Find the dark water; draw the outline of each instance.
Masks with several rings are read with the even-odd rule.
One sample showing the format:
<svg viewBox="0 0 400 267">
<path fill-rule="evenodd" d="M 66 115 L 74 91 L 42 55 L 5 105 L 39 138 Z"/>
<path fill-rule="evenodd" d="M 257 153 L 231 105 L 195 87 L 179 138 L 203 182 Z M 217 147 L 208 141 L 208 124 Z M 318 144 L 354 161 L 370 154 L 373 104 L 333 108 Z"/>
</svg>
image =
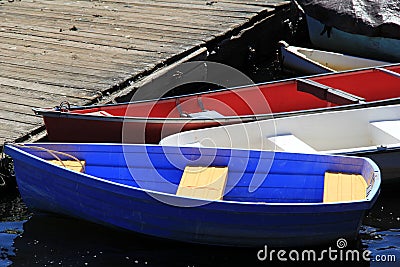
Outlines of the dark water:
<svg viewBox="0 0 400 267">
<path fill-rule="evenodd" d="M 307 266 L 312 265 L 319 266 L 321 262 L 316 263 L 308 262 L 297 262 L 283 263 L 276 260 L 272 262 L 257 260 L 257 253 L 261 248 L 229 248 L 187 244 L 158 239 L 128 232 L 104 227 L 96 224 L 57 215 L 29 213 L 16 191 L 5 196 L 0 205 L 0 266 L 168 266 L 272 266 Z M 372 252 L 372 259 L 377 255 L 388 257 L 393 254 L 398 262 L 391 263 L 356 261 L 346 262 L 346 266 L 400 266 L 400 183 L 384 185 L 378 200 L 373 208 L 366 217 L 361 228 L 359 241 L 346 247 L 361 251 L 368 250 Z M 330 266 L 337 263 L 327 259 L 322 264 Z M 311 248 L 319 251 L 327 247 Z M 336 248 L 336 244 L 332 244 L 332 248 Z"/>
<path fill-rule="evenodd" d="M 400 266 L 400 177 L 399 182 L 394 184 L 383 185 L 379 198 L 372 210 L 366 216 L 360 231 L 359 240 L 353 244 L 349 244 L 347 248 L 357 250 L 361 253 L 366 250 L 371 251 L 371 259 L 390 257 L 393 262 L 361 261 L 343 262 L 326 260 L 322 262 L 270 261 L 261 261 L 257 259 L 257 253 L 261 248 L 227 248 L 188 244 L 152 238 L 141 235 L 109 228 L 76 219 L 47 214 L 32 214 L 24 205 L 16 190 L 6 191 L 0 191 L 0 266 L 322 266 L 336 266 L 340 264 L 347 266 Z M 261 64 L 257 62 L 249 62 L 249 67 L 253 81 L 258 82 L 288 78 L 297 76 L 297 74 L 281 70 L 275 55 L 269 59 L 267 64 Z M 328 247 L 318 247 L 310 249 L 320 251 Z M 332 248 L 336 248 L 336 244 L 331 244 Z"/>
</svg>

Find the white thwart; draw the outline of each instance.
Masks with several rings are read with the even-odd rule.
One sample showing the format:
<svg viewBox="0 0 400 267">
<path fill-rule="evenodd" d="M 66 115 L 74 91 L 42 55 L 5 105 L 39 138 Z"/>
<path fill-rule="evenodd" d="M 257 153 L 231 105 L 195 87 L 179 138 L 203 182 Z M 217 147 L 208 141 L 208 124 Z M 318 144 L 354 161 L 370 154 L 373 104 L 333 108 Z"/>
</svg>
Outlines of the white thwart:
<svg viewBox="0 0 400 267">
<path fill-rule="evenodd" d="M 316 150 L 295 136 L 290 134 L 286 135 L 283 135 L 270 137 L 267 139 L 276 144 L 277 147 L 284 151 L 294 152 L 309 153 L 314 153 L 317 151 Z"/>
<path fill-rule="evenodd" d="M 400 141 L 400 120 L 392 120 L 390 121 L 381 121 L 371 122 L 371 126 L 372 125 L 376 127 L 394 137 Z"/>
</svg>

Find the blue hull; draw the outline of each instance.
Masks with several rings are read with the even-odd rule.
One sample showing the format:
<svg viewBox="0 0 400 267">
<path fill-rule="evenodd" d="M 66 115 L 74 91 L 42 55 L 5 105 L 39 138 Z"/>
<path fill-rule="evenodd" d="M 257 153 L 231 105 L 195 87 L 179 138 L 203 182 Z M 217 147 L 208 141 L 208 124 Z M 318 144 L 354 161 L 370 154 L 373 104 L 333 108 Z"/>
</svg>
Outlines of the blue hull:
<svg viewBox="0 0 400 267">
<path fill-rule="evenodd" d="M 45 153 L 22 148 L 7 146 L 5 152 L 13 157 L 18 186 L 22 197 L 27 206 L 33 209 L 68 215 L 101 224 L 159 237 L 187 242 L 235 246 L 300 246 L 326 243 L 341 238 L 356 239 L 365 211 L 371 208 L 379 192 L 380 179 L 377 167 L 371 162 L 365 159 L 336 156 L 307 155 L 284 153 L 275 153 L 271 168 L 260 188 L 251 193 L 254 197 L 241 201 L 244 197 L 240 185 L 246 184 L 243 174 L 222 201 L 207 202 L 203 200 L 178 197 L 172 192 L 161 193 L 154 190 L 150 191 L 130 185 L 131 181 L 127 179 L 120 183 L 115 180 L 98 179 L 92 176 L 71 171 L 48 163 L 38 157 L 44 157 Z M 284 188 L 275 188 L 273 175 L 287 169 L 293 172 L 309 171 L 309 167 L 314 171 L 320 172 L 324 169 L 350 171 L 375 172 L 375 180 L 367 200 L 348 203 L 314 203 L 320 196 L 320 181 L 318 180 L 299 191 L 293 190 L 308 179 L 307 174 L 299 181 Z M 122 145 L 41 145 L 39 146 L 67 152 L 87 161 L 88 165 L 87 172 L 90 172 L 90 164 L 99 164 L 102 158 L 107 162 L 118 162 L 123 149 Z M 209 153 L 216 155 L 213 164 L 231 164 L 232 156 L 227 156 L 232 150 L 201 149 L 203 155 Z M 261 203 L 263 190 L 282 196 L 285 189 L 292 190 L 290 194 L 297 194 L 291 203 L 284 197 L 280 200 L 275 197 L 275 203 Z M 250 161 L 244 164 L 247 171 L 251 172 L 253 158 L 258 158 L 261 164 L 267 162 L 263 154 L 268 153 L 267 158 L 273 153 L 252 151 L 250 155 Z M 198 149 L 187 148 L 179 150 L 189 158 L 200 155 Z M 145 146 L 129 145 L 129 151 L 139 155 Z M 150 148 L 155 157 L 162 155 L 162 147 L 156 146 Z M 164 165 L 157 167 L 169 169 L 169 165 L 159 158 L 152 163 Z M 122 169 L 117 166 L 113 172 L 125 179 Z M 235 166 L 242 167 L 239 160 L 228 167 L 235 172 Z M 307 160 L 310 164 L 305 170 L 299 160 Z M 160 192 L 168 191 L 167 187 L 160 186 Z M 291 163 L 296 163 L 297 170 L 292 170 Z M 244 153 L 248 156 L 248 152 L 238 150 L 238 155 Z M 176 154 L 166 152 L 165 155 L 172 157 Z M 152 175 L 152 170 L 148 169 L 148 176 Z M 197 207 L 183 207 L 192 204 Z M 156 186 L 149 184 L 149 188 Z M 272 198 L 267 202 L 274 202 Z"/>
<path fill-rule="evenodd" d="M 332 51 L 340 52 L 348 54 L 388 61 L 391 62 L 396 62 L 400 61 L 400 40 L 396 39 L 379 37 L 371 37 L 357 34 L 353 34 L 342 31 L 332 27 L 329 37 L 327 33 L 321 34 L 324 29 L 324 25 L 317 20 L 307 15 L 306 16 L 310 39 L 313 45 L 317 47 Z"/>
</svg>

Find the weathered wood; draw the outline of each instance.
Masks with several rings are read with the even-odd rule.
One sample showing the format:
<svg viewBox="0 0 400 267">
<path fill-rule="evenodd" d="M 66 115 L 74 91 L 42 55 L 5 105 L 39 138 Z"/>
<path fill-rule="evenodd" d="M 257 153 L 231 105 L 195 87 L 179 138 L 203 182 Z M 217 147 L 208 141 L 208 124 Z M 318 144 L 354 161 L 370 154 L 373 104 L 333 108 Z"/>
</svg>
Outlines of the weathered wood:
<svg viewBox="0 0 400 267">
<path fill-rule="evenodd" d="M 173 22 L 154 21 L 153 17 L 153 24 L 149 18 L 143 20 L 137 19 L 133 19 L 129 21 L 123 21 L 119 20 L 114 20 L 102 19 L 102 23 L 108 23 L 110 24 L 109 28 L 115 30 L 115 28 L 134 25 L 134 27 L 139 27 L 143 29 L 158 29 L 178 32 L 185 33 L 202 33 L 203 31 L 212 32 L 218 32 L 218 30 L 212 29 L 208 29 L 205 27 L 200 25 L 196 26 L 186 25 L 184 23 L 178 22 L 173 23 Z M 46 13 L 27 13 L 20 11 L 12 11 L 9 15 L 18 16 L 27 19 L 27 18 L 34 17 L 38 18 L 43 17 L 49 20 L 54 20 L 59 23 L 61 29 L 68 27 L 67 29 L 73 26 L 77 26 L 77 29 L 82 28 L 87 25 L 87 21 L 83 20 L 76 20 L 66 19 L 62 17 L 60 18 L 63 14 L 59 14 L 58 16 L 53 15 L 49 15 Z M 68 24 L 61 24 L 60 21 L 66 22 Z"/>
<path fill-rule="evenodd" d="M 119 10 L 117 18 L 115 12 L 110 13 L 108 10 L 100 9 L 96 10 L 91 8 L 86 9 L 85 12 L 80 12 L 76 13 L 76 9 L 64 5 L 59 7 L 43 8 L 37 11 L 37 7 L 14 8 L 12 15 L 36 17 L 42 16 L 55 19 L 59 22 L 63 21 L 69 24 L 75 22 L 84 25 L 96 21 L 101 24 L 108 23 L 108 27 L 112 26 L 114 27 L 126 24 L 128 22 L 133 23 L 135 22 L 148 23 L 148 26 L 154 25 L 163 25 L 176 27 L 178 26 L 182 28 L 178 30 L 193 29 L 203 29 L 209 31 L 208 26 L 223 22 L 232 22 L 232 16 L 219 16 L 218 18 L 210 16 L 208 12 L 206 14 L 192 11 L 187 13 L 179 12 L 179 15 L 175 12 L 171 10 L 156 14 L 149 12 L 149 7 L 146 7 L 146 14 L 144 14 L 140 8 L 129 9 L 126 11 Z M 245 17 L 235 19 L 249 19 L 247 13 Z M 59 25 L 63 28 L 69 25 Z M 53 16 L 55 15 L 60 15 L 61 18 Z M 157 22 L 154 22 L 154 18 L 156 18 Z M 137 27 L 134 23 L 133 27 Z M 254 12 L 255 16 L 258 13 Z M 222 15 L 227 13 L 225 11 Z"/>
<path fill-rule="evenodd" d="M 12 104 L 8 103 L 0 102 L 2 105 L 6 104 L 10 107 L 6 108 L 0 107 L 0 115 L 2 119 L 7 120 L 13 122 L 18 122 L 23 124 L 32 125 L 40 125 L 41 123 L 41 119 L 33 114 L 31 109 L 27 107 L 24 108 L 20 107 L 16 104 Z M 18 110 L 13 110 L 16 109 Z"/>
<path fill-rule="evenodd" d="M 150 24 L 138 27 L 134 22 L 118 22 L 114 21 L 106 22 L 90 22 L 80 20 L 71 22 L 71 20 L 59 18 L 46 18 L 53 21 L 55 23 L 50 24 L 39 15 L 27 17 L 26 14 L 4 14 L 4 18 L 11 18 L 15 16 L 24 16 L 33 22 L 35 26 L 50 26 L 62 32 L 69 31 L 72 26 L 76 27 L 78 31 L 93 31 L 104 30 L 111 34 L 116 33 L 124 35 L 123 36 L 132 35 L 136 37 L 136 35 L 143 35 L 149 38 L 155 37 L 159 39 L 170 38 L 175 41 L 176 40 L 182 39 L 186 41 L 192 38 L 201 38 L 212 34 L 214 30 L 194 33 L 195 32 L 190 32 L 190 36 L 186 35 L 187 31 L 185 31 L 180 28 L 176 28 L 164 27 L 162 31 L 160 31 L 160 27 Z M 31 25 L 26 25 L 33 29 L 35 27 Z"/>
<path fill-rule="evenodd" d="M 35 1 L 0 1 L 0 15 L 2 19 L 0 26 L 0 142 L 29 135 L 32 131 L 37 132 L 42 123 L 42 119 L 32 113 L 32 107 L 53 106 L 65 100 L 77 105 L 82 105 L 95 102 L 106 92 L 127 92 L 130 83 L 155 72 L 165 66 L 175 66 L 174 63 L 189 60 L 195 51 L 201 51 L 205 53 L 210 41 L 221 40 L 264 17 L 274 11 L 274 7 L 288 1 L 232 0 L 211 1 L 199 0 L 147 0 L 113 1 L 109 0 L 97 1 L 84 0 L 52 1 L 39 0 Z"/>
<path fill-rule="evenodd" d="M 13 66 L 11 65 L 2 64 L 0 76 L 23 80 L 28 81 L 48 84 L 63 87 L 70 87 L 82 89 L 97 90 L 100 88 L 110 87 L 116 84 L 118 82 L 103 80 L 91 79 L 87 76 L 81 75 L 76 75 L 65 73 L 60 72 L 52 70 L 44 70 L 40 68 L 34 67 L 24 67 L 16 65 Z M 14 71 L 18 68 L 18 72 Z"/>
<path fill-rule="evenodd" d="M 61 96 L 56 94 L 44 93 L 39 91 L 29 90 L 22 88 L 7 86 L 0 85 L 0 98 L 2 101 L 6 101 L 15 103 L 19 103 L 27 105 L 31 107 L 38 107 L 53 106 L 57 105 L 63 101 L 67 101 L 75 105 L 79 104 L 83 104 L 88 100 L 84 98 L 79 98 L 71 96 Z"/>
<path fill-rule="evenodd" d="M 10 120 L 4 119 L 0 117 L 0 142 L 3 143 L 6 141 L 10 142 L 24 135 L 25 135 L 33 129 L 35 128 L 35 126 L 24 122 L 19 122 L 15 120 Z M 0 111 L 0 116 L 2 116 L 4 111 Z"/>
<path fill-rule="evenodd" d="M 137 57 L 144 58 L 148 57 L 159 58 L 163 58 L 166 56 L 161 53 L 157 53 L 146 51 L 140 51 L 129 48 L 115 47 L 104 45 L 98 45 L 94 44 L 77 42 L 73 41 L 57 39 L 53 38 L 48 38 L 44 36 L 36 35 L 32 33 L 9 33 L 0 31 L 0 37 L 18 42 L 20 41 L 25 43 L 30 42 L 40 44 L 45 49 L 56 50 L 60 50 L 60 48 L 67 50 L 69 49 L 77 54 L 81 53 L 83 54 L 88 53 L 94 56 L 102 56 L 107 55 L 113 60 L 117 60 L 127 62 L 129 57 Z"/>
<path fill-rule="evenodd" d="M 12 40 L 15 42 L 10 44 L 5 42 L 10 42 L 10 38 L 0 44 L 0 48 L 2 52 L 3 56 L 9 56 L 12 58 L 18 57 L 19 58 L 31 58 L 37 61 L 46 63 L 47 62 L 53 63 L 54 62 L 70 67 L 77 66 L 82 68 L 108 70 L 111 72 L 117 71 L 118 73 L 122 71 L 129 74 L 130 73 L 143 70 L 143 64 L 150 64 L 147 66 L 153 66 L 149 63 L 147 63 L 142 57 L 142 68 L 136 67 L 131 62 L 137 57 L 132 57 L 132 60 L 123 62 L 110 58 L 103 56 L 94 54 L 76 53 L 76 51 L 68 49 L 64 51 L 48 50 L 40 49 L 41 45 L 40 43 L 28 43 L 23 44 L 23 41 L 18 41 Z M 150 56 L 147 60 L 148 61 L 152 60 Z M 11 63 L 14 60 L 10 59 Z"/>
<path fill-rule="evenodd" d="M 7 53 L 0 54 L 0 64 L 10 65 L 14 66 L 31 67 L 37 67 L 45 71 L 48 70 L 56 70 L 64 73 L 68 73 L 72 75 L 77 75 L 81 74 L 84 76 L 91 77 L 94 79 L 108 78 L 117 81 L 120 79 L 124 79 L 129 76 L 130 73 L 126 72 L 119 73 L 118 69 L 113 72 L 106 70 L 99 70 L 91 68 L 75 66 L 68 66 L 60 62 L 56 63 L 54 62 L 38 61 L 37 59 L 29 57 L 29 55 L 26 56 L 10 55 L 6 51 L 2 51 Z"/>
<path fill-rule="evenodd" d="M 134 1 L 130 1 L 126 2 L 122 1 L 103 1 L 99 4 L 94 2 L 84 1 L 76 2 L 78 1 L 49 1 L 44 5 L 40 6 L 40 10 L 52 9 L 58 6 L 67 8 L 70 7 L 75 7 L 74 11 L 78 13 L 83 11 L 96 10 L 99 12 L 108 12 L 109 16 L 114 16 L 120 13 L 131 12 L 134 14 L 137 12 L 143 13 L 144 10 L 148 14 L 159 14 L 159 12 L 169 13 L 177 13 L 177 9 L 181 13 L 213 14 L 211 15 L 220 14 L 226 14 L 222 16 L 247 16 L 248 13 L 257 13 L 263 10 L 260 6 L 238 5 L 235 7 L 230 6 L 229 3 L 224 3 L 220 2 L 220 4 L 207 5 L 205 1 L 200 4 L 182 2 L 178 3 L 175 1 L 143 1 L 138 0 Z M 17 2 L 14 5 L 15 7 L 22 4 Z M 39 3 L 35 2 L 36 8 Z"/>
<path fill-rule="evenodd" d="M 26 81 L 18 79 L 14 79 L 7 77 L 2 77 L 0 74 L 0 85 L 11 86 L 16 86 L 27 89 L 31 90 L 35 90 L 44 92 L 48 92 L 64 96 L 73 96 L 83 98 L 90 100 L 98 96 L 96 93 L 91 91 L 82 89 L 83 90 L 78 90 L 70 87 L 66 87 L 54 86 L 41 83 L 35 82 Z"/>
</svg>

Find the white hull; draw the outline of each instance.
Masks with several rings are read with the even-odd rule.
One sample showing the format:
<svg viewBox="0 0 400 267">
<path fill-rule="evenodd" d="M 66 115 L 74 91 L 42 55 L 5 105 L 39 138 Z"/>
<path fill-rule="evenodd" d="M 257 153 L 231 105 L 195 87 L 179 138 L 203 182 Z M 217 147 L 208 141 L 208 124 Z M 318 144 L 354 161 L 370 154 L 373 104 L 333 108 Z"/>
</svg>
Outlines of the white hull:
<svg viewBox="0 0 400 267">
<path fill-rule="evenodd" d="M 400 149 L 400 105 L 386 106 L 344 111 L 338 111 L 288 117 L 212 128 L 185 132 L 167 137 L 161 140 L 160 144 L 165 145 L 220 147 L 283 151 L 309 153 L 354 154 L 366 153 L 372 155 L 386 151 L 398 158 Z M 383 179 L 388 181 L 397 172 L 392 170 L 392 176 L 385 176 L 385 163 L 393 165 L 394 163 L 393 162 L 376 162 L 383 172 Z M 400 163 L 398 169 L 400 175 Z"/>
<path fill-rule="evenodd" d="M 283 41 L 280 41 L 280 55 L 281 64 L 285 67 L 306 74 L 315 74 L 340 71 L 379 66 L 389 64 L 388 62 L 375 60 L 347 55 L 339 53 L 292 46 Z"/>
</svg>

